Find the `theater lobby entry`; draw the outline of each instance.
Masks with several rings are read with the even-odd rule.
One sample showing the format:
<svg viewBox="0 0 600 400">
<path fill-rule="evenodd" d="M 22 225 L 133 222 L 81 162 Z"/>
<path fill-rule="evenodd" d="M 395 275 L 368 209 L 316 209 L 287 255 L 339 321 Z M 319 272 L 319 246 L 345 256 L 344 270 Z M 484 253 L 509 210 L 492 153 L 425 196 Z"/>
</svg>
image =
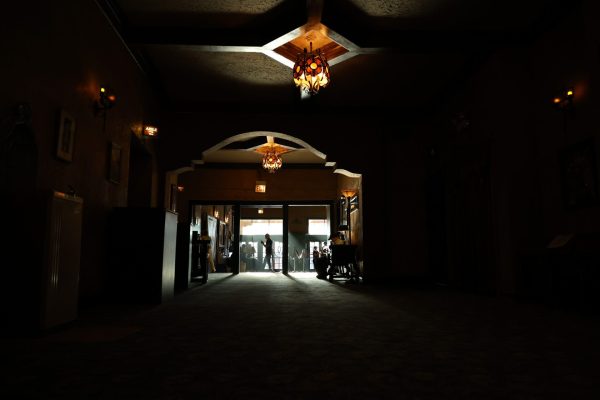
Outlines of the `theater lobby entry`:
<svg viewBox="0 0 600 400">
<path fill-rule="evenodd" d="M 333 237 L 340 237 L 348 244 L 358 247 L 360 256 L 363 245 L 362 222 L 362 178 L 360 174 L 337 168 L 334 162 L 327 161 L 326 156 L 311 148 L 308 144 L 276 136 L 271 138 L 260 135 L 256 137 L 245 137 L 240 143 L 231 140 L 204 153 L 201 161 L 173 172 L 167 181 L 171 198 L 166 200 L 178 214 L 178 227 L 176 273 L 176 289 L 182 289 L 211 279 L 211 274 L 254 274 L 258 276 L 269 276 L 275 273 L 316 275 L 314 255 L 326 253 Z M 263 155 L 255 149 L 272 141 L 295 150 L 281 154 L 282 165 L 274 171 L 264 168 Z M 267 238 L 272 249 L 272 258 L 267 257 Z M 362 269 L 362 258 L 356 261 Z"/>
<path fill-rule="evenodd" d="M 291 273 L 299 273 L 314 272 L 313 247 L 322 250 L 327 246 L 333 220 L 329 217 L 331 205 L 305 205 L 291 204 L 287 206 L 288 214 L 287 223 L 284 223 L 283 213 L 284 207 L 280 205 L 270 205 L 264 206 L 250 205 L 241 207 L 239 252 L 240 256 L 240 272 L 267 272 L 284 270 L 284 256 L 287 260 L 287 271 Z M 272 242 L 272 260 L 268 259 L 266 249 L 266 233 Z M 287 232 L 287 240 L 284 240 L 284 232 Z M 267 261 L 271 261 L 272 268 Z"/>
</svg>

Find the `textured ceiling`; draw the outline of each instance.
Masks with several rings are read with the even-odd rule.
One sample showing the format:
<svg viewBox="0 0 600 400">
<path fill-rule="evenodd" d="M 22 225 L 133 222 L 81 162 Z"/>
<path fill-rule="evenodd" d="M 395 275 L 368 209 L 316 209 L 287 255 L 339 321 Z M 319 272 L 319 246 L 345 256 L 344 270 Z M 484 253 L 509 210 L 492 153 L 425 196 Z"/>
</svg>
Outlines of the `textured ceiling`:
<svg viewBox="0 0 600 400">
<path fill-rule="evenodd" d="M 225 85 L 236 85 L 243 83 L 269 85 L 288 85 L 292 75 L 290 69 L 268 57 L 259 53 L 228 53 L 199 51 L 192 46 L 154 46 L 149 48 L 149 52 L 154 59 L 160 71 L 165 71 L 163 79 L 167 80 L 184 78 L 191 84 L 197 83 L 206 84 L 212 84 L 208 80 L 220 86 L 223 82 L 213 82 L 217 78 L 222 78 L 228 81 Z"/>
<path fill-rule="evenodd" d="M 520 44 L 533 38 L 561 17 L 573 2 L 566 0 L 265 0 L 259 1 L 239 0 L 200 1 L 196 0 L 97 0 L 161 95 L 167 108 L 184 111 L 225 107 L 272 108 L 284 109 L 297 105 L 301 96 L 291 80 L 291 60 L 294 52 L 303 47 L 299 40 L 316 28 L 345 50 L 332 55 L 331 85 L 318 94 L 318 104 L 324 108 L 335 107 L 353 112 L 358 108 L 375 110 L 404 108 L 430 110 L 446 96 L 457 89 L 487 55 L 499 48 Z M 314 39 L 317 44 L 326 42 Z"/>
<path fill-rule="evenodd" d="M 342 10 L 344 19 L 351 15 L 358 23 L 370 26 L 377 29 L 394 28 L 464 30 L 471 29 L 494 30 L 506 30 L 525 29 L 557 2 L 552 0 L 399 0 L 328 0 L 325 4 L 326 10 Z M 331 19 L 335 20 L 339 15 L 331 15 Z"/>
<path fill-rule="evenodd" d="M 124 12 L 146 11 L 158 13 L 167 12 L 194 13 L 231 13 L 260 14 L 270 10 L 285 0 L 218 0 L 213 1 L 184 0 L 171 1 L 157 0 L 121 0 L 120 3 Z"/>
<path fill-rule="evenodd" d="M 386 0 L 349 0 L 349 2 L 369 16 L 376 17 L 384 17 L 401 18 L 422 16 L 427 15 L 445 3 L 450 3 L 454 0 L 398 0 L 394 1 Z"/>
<path fill-rule="evenodd" d="M 119 0 L 118 4 L 130 23 L 139 26 L 188 26 L 196 23 L 205 26 L 216 26 L 231 27 L 240 26 L 253 20 L 257 16 L 268 12 L 281 5 L 285 0 L 259 0 L 255 1 L 233 0 L 177 0 L 173 1 L 157 0 Z"/>
</svg>

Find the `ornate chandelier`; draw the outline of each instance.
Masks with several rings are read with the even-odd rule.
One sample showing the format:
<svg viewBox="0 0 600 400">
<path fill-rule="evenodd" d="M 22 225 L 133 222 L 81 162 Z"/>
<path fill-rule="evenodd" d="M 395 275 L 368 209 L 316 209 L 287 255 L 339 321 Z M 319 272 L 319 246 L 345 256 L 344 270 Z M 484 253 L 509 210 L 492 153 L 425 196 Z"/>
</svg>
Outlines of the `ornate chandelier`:
<svg viewBox="0 0 600 400">
<path fill-rule="evenodd" d="M 320 49 L 315 53 L 313 53 L 312 46 L 312 42 L 310 42 L 310 52 L 307 52 L 305 47 L 304 52 L 299 54 L 293 69 L 293 78 L 296 85 L 298 87 L 302 90 L 311 94 L 316 94 L 320 88 L 328 86 L 330 78 L 329 66 L 325 57 L 321 53 Z"/>
<path fill-rule="evenodd" d="M 270 173 L 274 173 L 281 168 L 282 164 L 282 159 L 277 152 L 273 151 L 269 151 L 264 154 L 262 161 L 262 165 L 264 169 L 265 169 Z"/>
<path fill-rule="evenodd" d="M 274 138 L 271 136 L 267 136 L 267 143 L 255 149 L 256 152 L 263 154 L 262 163 L 262 167 L 270 173 L 274 173 L 282 167 L 282 160 L 281 155 L 290 151 L 289 149 L 279 145 L 274 142 Z"/>
</svg>

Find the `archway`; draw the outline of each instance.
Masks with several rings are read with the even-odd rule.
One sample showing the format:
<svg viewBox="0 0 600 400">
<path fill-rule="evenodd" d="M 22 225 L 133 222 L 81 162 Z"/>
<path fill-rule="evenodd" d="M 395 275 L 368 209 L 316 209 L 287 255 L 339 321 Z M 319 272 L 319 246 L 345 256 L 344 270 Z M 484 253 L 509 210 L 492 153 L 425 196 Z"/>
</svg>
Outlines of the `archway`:
<svg viewBox="0 0 600 400">
<path fill-rule="evenodd" d="M 300 139 L 284 133 L 265 131 L 253 131 L 232 136 L 203 151 L 200 159 L 192 160 L 189 165 L 167 172 L 165 192 L 165 208 L 173 208 L 174 203 L 179 216 L 180 233 L 177 238 L 183 243 L 178 243 L 177 279 L 179 288 L 187 287 L 193 278 L 194 262 L 195 240 L 202 236 L 202 226 L 216 217 L 219 226 L 224 225 L 223 231 L 231 234 L 231 244 L 225 239 L 214 246 L 222 246 L 227 255 L 235 258 L 227 271 L 235 273 L 240 271 L 241 228 L 242 212 L 262 206 L 281 207 L 282 232 L 281 237 L 280 271 L 290 272 L 291 261 L 301 247 L 306 250 L 304 254 L 309 260 L 313 243 L 327 241 L 333 232 L 344 230 L 344 240 L 358 247 L 358 266 L 362 271 L 362 249 L 363 245 L 362 222 L 362 175 L 337 167 L 336 162 L 327 160 L 327 155 Z M 272 175 L 261 168 L 262 153 L 255 151 L 269 139 L 290 150 L 282 155 L 283 167 Z M 301 218 L 303 228 L 308 229 L 308 220 L 326 220 L 331 228 L 325 238 L 299 230 L 298 225 L 290 229 Z M 309 206 L 328 207 L 324 217 L 301 215 L 300 209 L 308 210 Z M 300 243 L 292 239 L 299 235 L 318 236 L 318 240 Z M 257 190 L 258 182 L 267 186 L 263 192 Z M 310 262 L 307 270 L 314 272 Z M 253 245 L 260 243 L 252 238 Z M 349 191 L 352 196 L 342 196 Z M 218 208 L 218 217 L 214 214 Z M 218 230 L 213 235 L 220 235 Z M 173 190 L 181 187 L 181 191 Z"/>
</svg>

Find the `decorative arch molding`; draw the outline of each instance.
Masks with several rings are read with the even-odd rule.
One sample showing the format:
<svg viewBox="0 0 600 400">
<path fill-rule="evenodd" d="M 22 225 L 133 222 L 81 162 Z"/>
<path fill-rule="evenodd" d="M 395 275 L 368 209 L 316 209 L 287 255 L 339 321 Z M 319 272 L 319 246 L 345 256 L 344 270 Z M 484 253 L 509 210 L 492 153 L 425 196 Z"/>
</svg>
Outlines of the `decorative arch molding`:
<svg viewBox="0 0 600 400">
<path fill-rule="evenodd" d="M 306 142 L 300 139 L 290 135 L 282 133 L 269 131 L 252 131 L 231 136 L 206 150 L 202 152 L 202 159 L 191 160 L 189 165 L 172 170 L 166 172 L 164 204 L 167 209 L 170 203 L 170 188 L 172 184 L 177 184 L 178 176 L 183 173 L 193 171 L 196 165 L 200 165 L 204 164 L 204 158 L 206 155 L 219 150 L 234 142 L 247 140 L 255 137 L 266 136 L 272 136 L 276 138 L 280 138 L 297 144 L 324 161 L 324 166 L 335 168 L 337 164 L 335 161 L 327 161 L 327 155 L 321 152 Z M 362 174 L 354 173 L 345 169 L 336 168 L 332 173 L 340 174 L 350 178 L 354 178 L 359 179 L 359 189 L 362 189 Z"/>
<path fill-rule="evenodd" d="M 358 265 L 361 271 L 364 269 L 363 264 L 364 257 L 363 252 L 364 245 L 363 228 L 363 196 L 362 183 L 363 175 L 341 168 L 336 168 L 337 164 L 335 161 L 328 161 L 325 153 L 321 152 L 303 140 L 287 134 L 277 132 L 265 131 L 252 131 L 231 136 L 202 152 L 202 159 L 191 160 L 189 165 L 174 169 L 166 172 L 165 187 L 165 207 L 168 208 L 171 201 L 170 196 L 170 186 L 178 183 L 178 179 L 180 174 L 193 171 L 199 166 L 205 164 L 204 160 L 207 155 L 220 150 L 232 143 L 247 140 L 258 137 L 270 136 L 291 142 L 310 152 L 324 162 L 323 166 L 331 169 L 332 173 L 338 174 L 337 184 L 339 189 L 343 182 L 352 182 L 351 187 L 357 189 L 359 198 L 358 207 L 359 211 L 358 216 L 356 241 L 359 245 L 358 261 Z M 335 213 L 335 209 L 330 211 Z"/>
<path fill-rule="evenodd" d="M 232 143 L 239 141 L 244 141 L 255 137 L 266 136 L 270 136 L 283 139 L 295 143 L 299 145 L 324 161 L 327 159 L 326 154 L 319 151 L 304 141 L 288 134 L 268 131 L 252 131 L 250 132 L 242 133 L 230 137 L 224 140 L 212 147 L 202 152 L 202 158 L 206 155 L 219 150 Z"/>
<path fill-rule="evenodd" d="M 350 178 L 361 178 L 362 176 L 362 174 L 354 173 L 344 169 L 336 169 L 332 172 L 346 176 Z"/>
</svg>

